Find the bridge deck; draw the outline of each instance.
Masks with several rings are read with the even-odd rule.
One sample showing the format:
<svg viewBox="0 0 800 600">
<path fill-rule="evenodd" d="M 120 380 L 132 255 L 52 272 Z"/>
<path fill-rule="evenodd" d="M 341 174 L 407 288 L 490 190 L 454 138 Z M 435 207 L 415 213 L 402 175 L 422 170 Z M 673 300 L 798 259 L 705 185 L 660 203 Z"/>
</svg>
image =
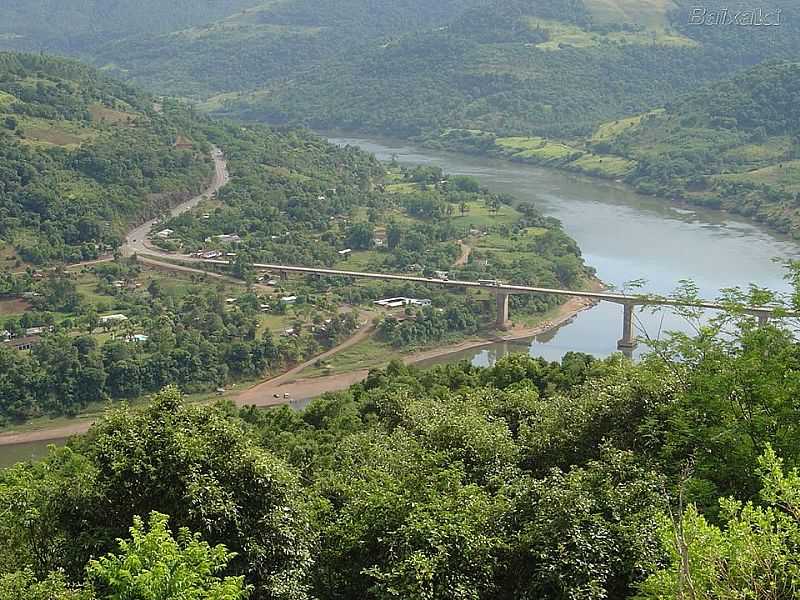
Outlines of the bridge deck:
<svg viewBox="0 0 800 600">
<path fill-rule="evenodd" d="M 720 303 L 701 300 L 694 302 L 644 295 L 630 295 L 614 293 L 573 290 L 504 284 L 493 285 L 470 281 L 446 280 L 406 275 L 362 272 L 344 270 L 255 263 L 252 267 L 278 272 L 337 277 L 347 277 L 388 281 L 399 281 L 468 289 L 485 289 L 506 294 L 544 294 L 569 297 L 577 297 L 619 304 L 625 306 L 663 306 L 695 308 L 727 311 L 730 307 Z M 782 307 L 770 306 L 753 306 L 741 308 L 744 313 L 759 316 L 798 317 L 800 314 L 786 311 Z M 232 261 L 220 260 L 208 260 L 182 256 L 171 256 L 175 260 L 229 267 Z"/>
</svg>

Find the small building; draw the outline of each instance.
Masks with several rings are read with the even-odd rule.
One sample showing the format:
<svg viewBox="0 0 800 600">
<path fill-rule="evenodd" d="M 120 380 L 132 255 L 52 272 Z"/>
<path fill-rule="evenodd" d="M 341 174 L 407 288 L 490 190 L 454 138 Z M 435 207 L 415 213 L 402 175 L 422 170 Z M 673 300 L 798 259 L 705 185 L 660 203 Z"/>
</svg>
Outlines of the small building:
<svg viewBox="0 0 800 600">
<path fill-rule="evenodd" d="M 230 305 L 235 304 L 237 301 L 237 299 L 235 298 L 226 298 L 226 303 Z"/>
<path fill-rule="evenodd" d="M 271 308 L 272 307 L 268 304 L 261 304 L 260 307 L 261 312 L 268 313 L 266 312 L 270 312 Z"/>
<path fill-rule="evenodd" d="M 41 342 L 41 338 L 38 336 L 27 336 L 15 339 L 10 342 L 13 348 L 19 351 L 27 351 L 32 350 L 33 346 L 37 345 Z"/>
<path fill-rule="evenodd" d="M 203 251 L 198 254 L 200 258 L 208 260 L 217 258 L 221 257 L 224 253 L 217 251 Z"/>
<path fill-rule="evenodd" d="M 353 253 L 352 249 L 345 249 L 338 252 L 339 255 L 344 257 L 349 255 Z"/>
<path fill-rule="evenodd" d="M 158 237 L 162 239 L 166 239 L 173 235 L 174 234 L 174 230 L 167 228 L 156 233 L 156 237 Z"/>
<path fill-rule="evenodd" d="M 135 334 L 128 337 L 127 341 L 133 343 L 145 343 L 149 340 L 149 336 L 142 334 Z"/>
<path fill-rule="evenodd" d="M 24 333 L 27 337 L 33 336 L 38 336 L 42 335 L 45 331 L 45 327 L 37 327 L 27 328 Z"/>
<path fill-rule="evenodd" d="M 292 305 L 296 304 L 298 299 L 297 296 L 287 296 L 280 299 L 282 300 L 280 301 L 287 305 Z"/>
<path fill-rule="evenodd" d="M 123 314 L 114 314 L 105 316 L 99 318 L 99 322 L 102 326 L 104 324 L 117 323 L 124 322 L 129 320 L 128 317 Z"/>
<path fill-rule="evenodd" d="M 434 274 L 435 278 L 446 281 L 449 279 L 449 272 L 445 271 L 438 270 L 434 272 Z"/>
<path fill-rule="evenodd" d="M 237 234 L 223 234 L 219 235 L 213 237 L 222 244 L 237 244 L 242 242 L 242 238 Z"/>
<path fill-rule="evenodd" d="M 13 334 L 9 331 L 8 330 L 4 330 L 0 332 L 0 338 L 3 342 L 7 342 L 13 338 Z"/>
<path fill-rule="evenodd" d="M 416 306 L 421 307 L 428 306 L 432 303 L 430 299 L 420 299 L 401 297 L 394 298 L 390 298 L 377 301 L 373 303 L 380 307 L 392 309 L 410 306 Z"/>
</svg>

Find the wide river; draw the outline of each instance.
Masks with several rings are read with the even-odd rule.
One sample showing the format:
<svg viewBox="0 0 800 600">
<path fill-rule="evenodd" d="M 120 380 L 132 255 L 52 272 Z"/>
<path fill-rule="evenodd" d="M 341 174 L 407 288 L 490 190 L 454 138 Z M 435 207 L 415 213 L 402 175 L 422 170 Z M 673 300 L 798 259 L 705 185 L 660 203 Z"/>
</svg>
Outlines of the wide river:
<svg viewBox="0 0 800 600">
<path fill-rule="evenodd" d="M 634 280 L 646 280 L 641 291 L 667 295 L 675 291 L 681 280 L 690 279 L 697 285 L 703 298 L 714 299 L 726 288 L 754 284 L 776 290 L 787 290 L 783 268 L 775 259 L 799 258 L 800 246 L 763 228 L 720 212 L 681 208 L 665 200 L 642 196 L 619 184 L 521 164 L 426 149 L 400 142 L 358 137 L 330 137 L 332 143 L 355 145 L 387 161 L 394 157 L 400 163 L 440 166 L 446 173 L 473 176 L 493 192 L 513 194 L 519 201 L 533 203 L 540 211 L 561 221 L 566 232 L 579 243 L 587 263 L 595 268 L 601 281 L 621 289 Z M 568 351 L 579 351 L 605 357 L 617 350 L 616 343 L 622 332 L 621 307 L 605 303 L 579 315 L 569 325 L 534 339 L 493 345 L 448 357 L 447 361 L 466 359 L 486 366 L 507 352 L 525 352 L 556 361 Z M 642 335 L 655 338 L 670 330 L 688 330 L 688 324 L 675 315 L 647 312 L 637 314 L 637 325 Z"/>
<path fill-rule="evenodd" d="M 646 279 L 645 291 L 661 294 L 671 294 L 682 279 L 693 279 L 705 298 L 715 298 L 723 288 L 755 284 L 773 289 L 786 289 L 782 268 L 773 259 L 800 258 L 800 246 L 753 224 L 717 212 L 677 208 L 662 200 L 641 196 L 619 185 L 526 165 L 418 148 L 407 144 L 375 139 L 335 137 L 333 143 L 356 145 L 384 160 L 396 157 L 400 163 L 441 166 L 447 173 L 474 176 L 492 191 L 510 193 L 521 201 L 534 203 L 543 213 L 561 219 L 566 231 L 579 243 L 588 264 L 596 268 L 599 276 L 606 283 L 620 287 L 633 280 Z M 581 351 L 604 357 L 616 351 L 616 342 L 621 335 L 621 306 L 602 304 L 577 316 L 574 321 L 553 332 L 528 340 L 491 345 L 444 358 L 437 361 L 469 360 L 478 365 L 487 365 L 508 352 L 525 352 L 556 361 L 567 351 Z M 653 338 L 666 330 L 685 329 L 687 324 L 672 315 L 643 313 L 638 315 L 638 326 Z M 0 448 L 0 467 L 22 460 L 42 456 L 49 442 L 35 442 Z"/>
</svg>

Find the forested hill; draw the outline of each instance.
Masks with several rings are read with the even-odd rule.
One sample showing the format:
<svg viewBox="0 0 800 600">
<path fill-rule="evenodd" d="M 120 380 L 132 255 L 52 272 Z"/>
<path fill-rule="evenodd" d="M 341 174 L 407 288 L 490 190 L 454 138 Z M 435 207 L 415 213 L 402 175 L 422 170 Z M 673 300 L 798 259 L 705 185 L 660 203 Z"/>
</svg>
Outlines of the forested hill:
<svg viewBox="0 0 800 600">
<path fill-rule="evenodd" d="M 15 247 L 23 260 L 34 263 L 56 260 L 85 260 L 118 246 L 126 226 L 146 215 L 156 214 L 203 188 L 210 179 L 212 168 L 206 140 L 186 138 L 182 116 L 173 116 L 158 109 L 152 98 L 123 84 L 106 79 L 97 72 L 72 61 L 24 54 L 0 54 L 0 237 Z"/>
<path fill-rule="evenodd" d="M 794 0 L 774 0 L 766 10 L 771 23 L 780 18 L 780 26 L 691 25 L 695 5 L 685 0 L 450 0 L 441 2 L 364 0 L 289 0 L 282 2 L 243 0 L 220 3 L 193 0 L 189 18 L 175 19 L 178 9 L 151 3 L 125 4 L 132 24 L 125 35 L 117 32 L 115 19 L 99 10 L 87 10 L 74 0 L 75 13 L 95 15 L 96 26 L 88 27 L 74 16 L 65 22 L 76 30 L 71 47 L 60 47 L 47 32 L 48 26 L 29 5 L 13 5 L 0 29 L 0 46 L 51 49 L 77 53 L 114 74 L 166 93 L 202 99 L 206 109 L 223 114 L 326 127 L 339 127 L 437 139 L 451 129 L 472 130 L 499 136 L 535 134 L 561 138 L 589 134 L 600 122 L 647 111 L 710 81 L 726 77 L 766 59 L 791 59 L 800 53 L 800 9 Z M 743 2 L 705 1 L 707 14 L 727 6 L 731 13 L 754 8 Z M 147 29 L 142 23 L 163 16 L 159 25 Z M 45 12 L 52 1 L 38 3 Z"/>
<path fill-rule="evenodd" d="M 592 151 L 624 158 L 633 166 L 626 178 L 643 191 L 733 210 L 762 220 L 784 232 L 800 236 L 800 63 L 771 63 L 758 67 L 732 79 L 705 88 L 667 104 L 665 110 L 608 125 L 599 129 L 588 145 Z"/>
<path fill-rule="evenodd" d="M 474 130 L 503 136 L 533 134 L 560 138 L 589 133 L 599 122 L 646 111 L 709 81 L 731 75 L 741 69 L 770 58 L 790 59 L 800 51 L 800 30 L 796 3 L 784 1 L 781 27 L 689 26 L 690 8 L 603 16 L 598 2 L 565 0 L 532 1 L 496 0 L 453 19 L 448 27 L 422 30 L 366 48 L 361 53 L 331 61 L 298 78 L 268 86 L 265 93 L 256 92 L 237 101 L 228 99 L 228 110 L 272 121 L 306 122 L 321 128 L 333 126 L 433 139 L 451 128 Z M 633 7 L 636 3 L 619 0 L 606 4 Z"/>
</svg>

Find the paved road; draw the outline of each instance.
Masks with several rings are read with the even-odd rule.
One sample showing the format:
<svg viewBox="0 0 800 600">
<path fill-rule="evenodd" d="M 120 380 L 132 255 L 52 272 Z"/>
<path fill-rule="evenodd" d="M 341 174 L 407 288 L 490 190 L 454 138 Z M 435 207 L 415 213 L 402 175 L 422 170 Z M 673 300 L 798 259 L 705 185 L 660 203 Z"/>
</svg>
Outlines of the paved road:
<svg viewBox="0 0 800 600">
<path fill-rule="evenodd" d="M 169 213 L 173 218 L 195 207 L 203 201 L 207 199 L 229 183 L 230 179 L 226 161 L 222 152 L 219 148 L 213 147 L 212 155 L 215 165 L 214 176 L 210 185 L 203 193 L 174 207 Z M 128 256 L 137 253 L 148 252 L 161 254 L 158 251 L 146 245 L 147 236 L 158 219 L 152 219 L 130 231 L 127 236 L 122 249 L 123 255 Z M 164 253 L 165 257 L 170 255 Z"/>
</svg>

